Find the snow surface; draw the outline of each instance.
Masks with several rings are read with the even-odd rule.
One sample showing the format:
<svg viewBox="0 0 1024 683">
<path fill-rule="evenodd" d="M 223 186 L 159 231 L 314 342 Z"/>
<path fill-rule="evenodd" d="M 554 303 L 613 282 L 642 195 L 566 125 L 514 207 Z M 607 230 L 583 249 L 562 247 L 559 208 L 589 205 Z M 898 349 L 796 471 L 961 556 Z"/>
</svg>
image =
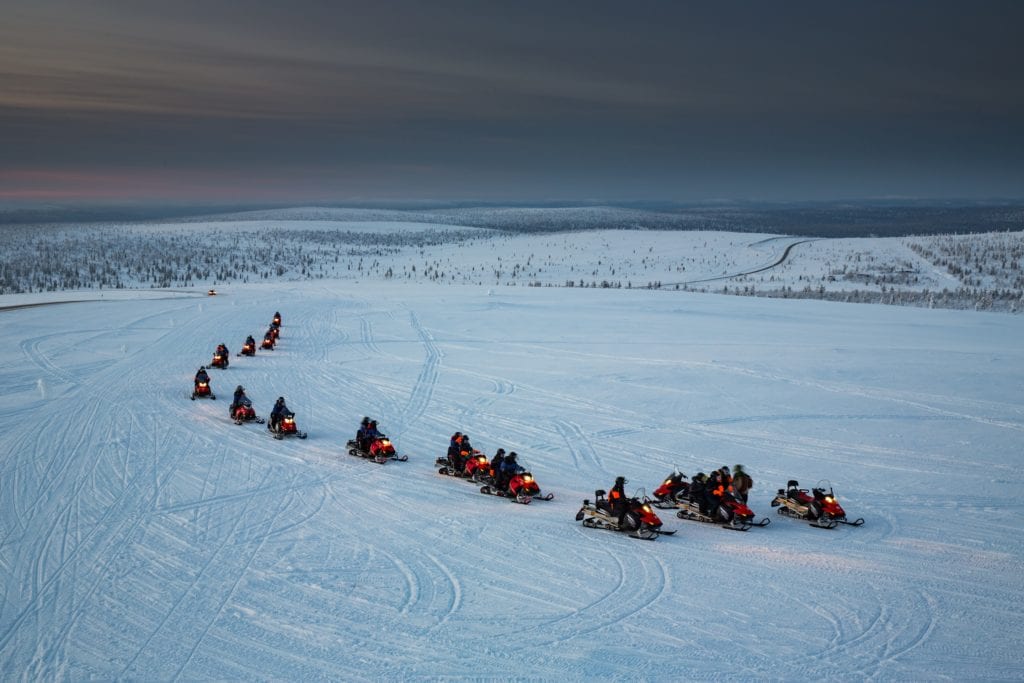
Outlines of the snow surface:
<svg viewBox="0 0 1024 683">
<path fill-rule="evenodd" d="M 321 280 L 219 286 L 217 298 L 170 292 L 0 311 L 9 340 L 0 351 L 0 504 L 0 676 L 4 680 L 366 680 L 424 678 L 646 679 L 1020 680 L 1024 678 L 1021 463 L 1024 440 L 1024 317 L 998 314 L 636 290 L 499 287 Z M 678 534 L 648 542 L 582 526 L 573 519 L 583 499 L 621 474 L 649 494 L 676 465 L 688 474 L 742 462 L 756 480 L 750 505 L 773 524 L 743 534 L 658 513 Z M 436 474 L 434 463 L 455 430 L 468 432 L 478 448 L 516 450 L 554 500 L 523 506 L 479 493 L 474 485 Z M 790 478 L 831 481 L 848 513 L 867 521 L 861 528 L 818 529 L 772 514 L 771 495 Z M 188 401 L 192 376 L 220 341 L 236 352 L 246 334 L 261 335 L 276 309 L 284 318 L 279 347 L 211 372 L 217 401 Z M 225 412 L 235 384 L 244 384 L 261 416 L 284 394 L 309 440 L 274 441 L 261 425 L 234 426 Z M 364 414 L 376 417 L 410 461 L 379 465 L 346 455 L 343 447 Z M 0 296 L 0 307 L 28 301 Z"/>
</svg>

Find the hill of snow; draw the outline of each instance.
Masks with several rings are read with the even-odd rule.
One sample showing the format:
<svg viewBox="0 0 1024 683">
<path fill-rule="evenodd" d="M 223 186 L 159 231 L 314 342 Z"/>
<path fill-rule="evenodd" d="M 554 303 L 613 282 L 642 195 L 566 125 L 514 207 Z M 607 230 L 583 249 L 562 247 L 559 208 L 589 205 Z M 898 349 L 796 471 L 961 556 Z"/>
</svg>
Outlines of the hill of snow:
<svg viewBox="0 0 1024 683">
<path fill-rule="evenodd" d="M 651 679 L 1013 680 L 1021 678 L 1024 445 L 1024 318 L 1001 314 L 619 289 L 495 286 L 490 269 L 513 260 L 489 239 L 444 246 L 462 268 L 488 268 L 479 285 L 437 285 L 421 274 L 402 283 L 370 276 L 220 284 L 217 298 L 196 291 L 103 291 L 3 296 L 0 306 L 79 298 L 94 300 L 0 311 L 9 339 L 0 351 L 0 501 L 0 672 L 4 680 L 367 680 L 425 678 Z M 574 518 L 582 500 L 620 475 L 648 494 L 676 466 L 688 474 L 743 463 L 756 479 L 750 506 L 772 524 L 743 534 L 659 514 L 676 535 L 647 542 L 581 526 Z M 469 433 L 478 449 L 515 449 L 555 500 L 522 505 L 480 494 L 474 485 L 436 474 L 434 463 L 455 430 Z M 546 256 L 573 242 L 513 244 L 519 269 L 604 269 L 601 244 L 632 272 L 685 259 L 685 246 L 667 239 L 628 246 L 630 234 L 594 234 L 568 266 L 547 265 Z M 808 486 L 828 478 L 849 513 L 866 519 L 864 527 L 823 530 L 772 514 L 771 497 L 791 477 Z M 285 318 L 279 347 L 212 372 L 217 401 L 189 401 L 192 376 L 220 341 L 236 351 L 247 334 L 260 335 L 277 309 Z M 234 426 L 225 411 L 234 385 L 244 384 L 261 415 L 283 394 L 309 439 L 276 441 L 259 425 Z M 363 415 L 374 415 L 410 461 L 379 465 L 346 455 L 344 445 Z M 733 254 L 732 261 L 694 266 L 703 276 L 767 263 L 777 253 L 724 234 L 699 236 Z M 431 262 L 442 255 L 402 249 L 389 264 Z"/>
</svg>

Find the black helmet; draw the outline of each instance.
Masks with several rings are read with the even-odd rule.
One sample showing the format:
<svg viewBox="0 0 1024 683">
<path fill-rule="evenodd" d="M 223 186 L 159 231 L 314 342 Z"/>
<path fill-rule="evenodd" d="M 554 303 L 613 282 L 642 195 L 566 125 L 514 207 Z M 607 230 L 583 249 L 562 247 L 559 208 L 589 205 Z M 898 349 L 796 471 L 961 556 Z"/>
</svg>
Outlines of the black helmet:
<svg viewBox="0 0 1024 683">
<path fill-rule="evenodd" d="M 282 402 L 282 404 L 285 400 L 283 396 L 279 396 L 277 400 L 278 402 Z"/>
<path fill-rule="evenodd" d="M 377 421 L 375 420 L 371 420 L 369 423 L 370 426 L 375 427 L 377 426 Z"/>
<path fill-rule="evenodd" d="M 244 389 L 241 384 L 236 387 L 236 392 L 244 392 Z"/>
<path fill-rule="evenodd" d="M 517 453 L 515 452 L 510 452 L 506 457 L 507 460 L 511 460 L 514 461 L 517 457 Z"/>
<path fill-rule="evenodd" d="M 370 420 L 371 419 L 367 416 L 364 416 L 362 419 L 361 424 L 365 424 L 363 425 L 369 424 Z"/>
<path fill-rule="evenodd" d="M 620 485 L 624 485 L 628 482 L 627 481 L 624 476 L 618 476 L 615 480 L 615 484 L 616 486 Z"/>
<path fill-rule="evenodd" d="M 499 448 L 497 451 L 496 455 L 503 455 L 505 454 L 505 450 L 503 448 Z"/>
</svg>

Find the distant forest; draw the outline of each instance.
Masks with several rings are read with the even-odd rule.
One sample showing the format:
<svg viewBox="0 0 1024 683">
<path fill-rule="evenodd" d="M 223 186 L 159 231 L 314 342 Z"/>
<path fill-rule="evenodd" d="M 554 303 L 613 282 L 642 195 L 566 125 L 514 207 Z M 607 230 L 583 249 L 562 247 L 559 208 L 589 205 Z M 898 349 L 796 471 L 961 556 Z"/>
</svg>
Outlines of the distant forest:
<svg viewBox="0 0 1024 683">
<path fill-rule="evenodd" d="M 167 221 L 249 220 L 264 213 L 302 211 L 312 214 L 322 210 L 330 220 L 426 222 L 518 232 L 559 232 L 602 229 L 712 230 L 763 233 L 813 237 L 886 237 L 1014 231 L 1024 230 L 1024 202 L 988 203 L 837 203 L 696 205 L 647 202 L 608 204 L 452 204 L 411 202 L 384 204 L 350 204 L 301 209 L 267 206 L 34 206 L 0 206 L 0 225 L 95 223 Z"/>
</svg>

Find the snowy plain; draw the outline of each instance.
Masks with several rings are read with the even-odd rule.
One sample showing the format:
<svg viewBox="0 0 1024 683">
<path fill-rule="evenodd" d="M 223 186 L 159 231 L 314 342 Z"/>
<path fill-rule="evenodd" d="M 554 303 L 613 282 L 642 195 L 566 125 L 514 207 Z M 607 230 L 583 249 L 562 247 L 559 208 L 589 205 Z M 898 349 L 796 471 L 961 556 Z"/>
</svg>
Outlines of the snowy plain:
<svg viewBox="0 0 1024 683">
<path fill-rule="evenodd" d="M 458 678 L 572 680 L 811 679 L 867 680 L 1024 680 L 1022 447 L 1024 443 L 1024 317 L 1009 314 L 725 296 L 679 291 L 441 284 L 419 272 L 405 281 L 349 277 L 222 284 L 211 298 L 202 288 L 4 295 L 0 306 L 84 298 L 90 301 L 0 311 L 9 340 L 0 351 L 0 505 L 0 675 L 5 680 L 354 680 Z M 689 474 L 743 463 L 755 480 L 750 506 L 773 523 L 743 534 L 658 513 L 674 534 L 650 542 L 583 527 L 573 518 L 582 500 L 620 475 L 648 495 L 675 466 Z M 490 455 L 499 447 L 516 451 L 555 500 L 523 506 L 482 494 L 471 484 L 438 475 L 434 464 L 457 429 Z M 808 486 L 827 478 L 860 528 L 818 529 L 774 514 L 770 498 L 791 477 Z M 211 372 L 217 401 L 190 401 L 191 378 L 219 341 L 236 351 L 247 333 L 259 338 L 277 309 L 284 319 L 279 347 Z M 259 425 L 235 426 L 226 416 L 231 390 L 244 384 L 261 416 L 283 394 L 309 439 L 276 441 Z M 661 254 L 674 248 L 671 235 L 635 233 L 556 239 L 583 246 L 573 268 L 596 267 L 603 254 Z M 375 416 L 409 462 L 379 465 L 346 455 L 344 445 L 363 415 Z M 472 263 L 493 246 L 484 241 L 431 253 L 434 261 Z M 744 252 L 743 265 L 770 263 L 775 253 Z M 554 237 L 534 236 L 519 260 Z"/>
</svg>

